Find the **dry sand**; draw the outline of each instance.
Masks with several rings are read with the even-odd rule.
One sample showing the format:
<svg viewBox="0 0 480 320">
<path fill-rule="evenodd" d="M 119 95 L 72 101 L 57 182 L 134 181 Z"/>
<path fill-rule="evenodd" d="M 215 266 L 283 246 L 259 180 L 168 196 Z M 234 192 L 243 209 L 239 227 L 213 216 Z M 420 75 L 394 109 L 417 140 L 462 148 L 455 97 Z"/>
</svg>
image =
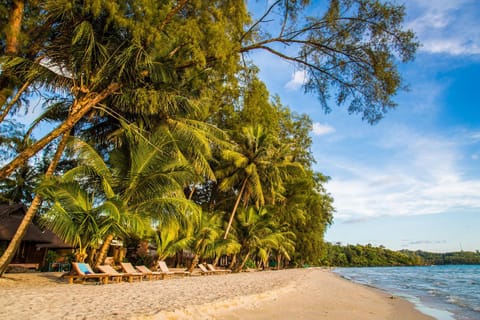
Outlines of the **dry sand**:
<svg viewBox="0 0 480 320">
<path fill-rule="evenodd" d="M 60 273 L 40 273 L 6 274 L 4 278 L 0 278 L 0 319 L 199 319 L 353 319 L 357 320 L 368 319 L 388 320 L 393 319 L 432 319 L 415 310 L 413 305 L 402 299 L 393 297 L 381 291 L 355 284 L 341 278 L 327 270 L 318 268 L 275 271 L 251 272 L 235 274 L 191 277 L 175 279 L 102 285 L 88 284 L 78 284 L 68 285 L 65 280 L 59 279 Z"/>
</svg>

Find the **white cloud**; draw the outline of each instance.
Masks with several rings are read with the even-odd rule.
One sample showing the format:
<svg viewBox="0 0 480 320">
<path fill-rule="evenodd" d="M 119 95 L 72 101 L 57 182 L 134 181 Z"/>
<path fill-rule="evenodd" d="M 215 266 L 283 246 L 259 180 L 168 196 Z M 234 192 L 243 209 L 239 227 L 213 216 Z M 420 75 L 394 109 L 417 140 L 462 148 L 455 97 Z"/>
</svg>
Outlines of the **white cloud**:
<svg viewBox="0 0 480 320">
<path fill-rule="evenodd" d="M 314 125 L 313 126 L 312 131 L 314 135 L 321 136 L 330 134 L 335 132 L 335 128 L 327 124 L 323 124 L 316 122 L 312 124 Z"/>
<path fill-rule="evenodd" d="M 415 17 L 407 23 L 407 27 L 413 29 L 422 44 L 421 51 L 438 54 L 461 55 L 476 55 L 480 54 L 480 38 L 478 34 L 476 26 L 480 17 L 479 3 L 475 0 L 458 0 L 454 1 L 440 0 L 411 0 L 406 8 L 410 8 L 410 14 Z"/>
<path fill-rule="evenodd" d="M 295 71 L 292 75 L 291 79 L 285 86 L 285 88 L 293 90 L 295 90 L 301 87 L 307 80 L 308 79 L 307 74 L 305 70 L 298 70 L 300 71 Z"/>
<path fill-rule="evenodd" d="M 460 150 L 462 142 L 460 138 L 450 137 L 425 136 L 404 128 L 391 128 L 377 146 L 377 150 L 371 152 L 377 154 L 390 154 L 386 159 L 377 159 L 381 156 L 362 159 L 360 154 L 358 159 L 346 158 L 329 158 L 328 163 L 344 171 L 343 175 L 336 174 L 329 183 L 327 188 L 334 198 L 337 211 L 335 218 L 348 221 L 368 219 L 383 216 L 401 216 L 444 213 L 459 210 L 480 209 L 480 177 L 471 177 L 458 169 L 459 163 L 463 156 Z"/>
</svg>

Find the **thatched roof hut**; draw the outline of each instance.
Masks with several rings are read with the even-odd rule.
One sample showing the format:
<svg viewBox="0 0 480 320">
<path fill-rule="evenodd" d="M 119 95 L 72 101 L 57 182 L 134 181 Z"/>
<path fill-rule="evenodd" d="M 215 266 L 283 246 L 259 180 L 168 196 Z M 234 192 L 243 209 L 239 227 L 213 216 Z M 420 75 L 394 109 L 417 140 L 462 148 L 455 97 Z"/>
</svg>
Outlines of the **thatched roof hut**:
<svg viewBox="0 0 480 320">
<path fill-rule="evenodd" d="M 44 230 L 33 223 L 31 223 L 28 228 L 20 246 L 12 262 L 17 264 L 36 263 L 41 266 L 43 265 L 47 248 L 71 248 L 72 246 L 63 242 L 59 237 L 49 230 Z M 0 204 L 0 245 L 6 247 L 15 234 L 27 210 L 23 204 L 16 204 L 12 205 L 4 204 Z"/>
</svg>

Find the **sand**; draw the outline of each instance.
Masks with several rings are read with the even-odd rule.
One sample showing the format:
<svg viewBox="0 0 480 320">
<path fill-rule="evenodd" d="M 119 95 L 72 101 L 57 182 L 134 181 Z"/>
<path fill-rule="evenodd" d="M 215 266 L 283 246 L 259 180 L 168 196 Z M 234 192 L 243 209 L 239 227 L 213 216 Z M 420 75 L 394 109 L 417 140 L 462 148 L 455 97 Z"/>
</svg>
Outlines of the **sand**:
<svg viewBox="0 0 480 320">
<path fill-rule="evenodd" d="M 378 290 L 352 283 L 339 277 L 326 269 L 316 268 L 274 271 L 248 272 L 236 274 L 190 277 L 174 279 L 102 285 L 92 283 L 70 285 L 60 278 L 60 273 L 40 273 L 6 274 L 4 278 L 0 278 L 0 318 L 4 320 L 15 319 L 192 319 L 354 319 L 384 320 L 395 319 L 433 319 L 420 313 L 408 302 Z"/>
</svg>

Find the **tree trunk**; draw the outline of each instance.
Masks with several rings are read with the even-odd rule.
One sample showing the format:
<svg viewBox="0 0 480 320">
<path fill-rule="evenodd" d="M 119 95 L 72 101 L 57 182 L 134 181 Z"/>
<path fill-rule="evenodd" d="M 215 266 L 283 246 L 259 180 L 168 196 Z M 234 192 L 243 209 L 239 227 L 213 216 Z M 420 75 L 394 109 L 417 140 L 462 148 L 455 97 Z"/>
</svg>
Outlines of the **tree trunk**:
<svg viewBox="0 0 480 320">
<path fill-rule="evenodd" d="M 23 151 L 14 159 L 9 163 L 0 169 L 0 179 L 4 179 L 17 168 L 25 163 L 30 158 L 45 147 L 49 143 L 59 136 L 72 129 L 78 121 L 90 111 L 94 106 L 119 89 L 121 86 L 114 82 L 101 92 L 93 96 L 89 95 L 76 102 L 72 105 L 72 110 L 67 119 L 55 129 Z"/>
<path fill-rule="evenodd" d="M 248 252 L 246 256 L 244 258 L 239 266 L 235 268 L 234 272 L 240 272 L 242 270 L 246 263 L 249 258 L 250 254 L 250 252 Z"/>
<path fill-rule="evenodd" d="M 244 191 L 248 180 L 248 176 L 247 176 L 244 181 L 242 185 L 241 189 L 239 193 L 234 207 L 231 214 L 226 230 L 224 235 L 224 239 L 227 239 L 228 234 L 230 229 L 233 222 L 234 217 L 239 204 Z"/>
<path fill-rule="evenodd" d="M 194 257 L 190 266 L 188 269 L 189 272 L 192 273 L 197 264 L 198 264 L 200 256 L 196 253 L 194 256 Z"/>
<path fill-rule="evenodd" d="M 217 255 L 214 260 L 213 262 L 213 266 L 215 267 L 217 266 L 221 256 L 219 255 Z"/>
<path fill-rule="evenodd" d="M 234 255 L 231 262 L 228 267 L 228 269 L 231 269 L 232 270 L 236 263 L 237 258 L 237 254 L 234 254 Z"/>
<path fill-rule="evenodd" d="M 5 29 L 5 54 L 10 56 L 14 56 L 18 54 L 19 48 L 19 41 L 24 10 L 25 2 L 18 0 L 13 0 L 9 16 L 8 24 Z M 9 76 L 8 72 L 0 74 L 0 107 L 4 106 L 8 98 L 11 94 L 15 86 L 10 75 Z"/>
<path fill-rule="evenodd" d="M 93 264 L 95 260 L 95 257 L 97 249 L 95 248 L 91 248 L 88 253 L 88 257 L 87 261 L 90 265 L 94 265 Z"/>
<path fill-rule="evenodd" d="M 38 209 L 41 205 L 42 201 L 41 197 L 37 194 L 34 198 L 32 202 L 20 224 L 15 234 L 11 240 L 7 248 L 3 254 L 0 258 L 0 277 L 2 277 L 7 268 L 9 263 L 10 263 L 19 247 L 24 236 L 30 224 Z M 62 155 L 67 143 L 69 136 L 69 132 L 66 132 L 63 136 L 58 146 L 55 154 L 45 174 L 45 178 L 46 177 L 52 176 L 55 169 Z"/>
<path fill-rule="evenodd" d="M 18 53 L 19 45 L 19 41 L 23 16 L 25 3 L 24 1 L 14 0 L 12 3 L 12 9 L 10 13 L 6 35 L 5 53 L 8 55 L 15 55 Z"/>
<path fill-rule="evenodd" d="M 108 234 L 102 245 L 95 263 L 95 268 L 98 268 L 99 265 L 103 264 L 104 261 L 108 252 L 108 250 L 112 241 L 114 237 L 114 235 L 112 234 Z M 115 262 L 119 262 L 121 261 L 117 261 Z"/>
</svg>

